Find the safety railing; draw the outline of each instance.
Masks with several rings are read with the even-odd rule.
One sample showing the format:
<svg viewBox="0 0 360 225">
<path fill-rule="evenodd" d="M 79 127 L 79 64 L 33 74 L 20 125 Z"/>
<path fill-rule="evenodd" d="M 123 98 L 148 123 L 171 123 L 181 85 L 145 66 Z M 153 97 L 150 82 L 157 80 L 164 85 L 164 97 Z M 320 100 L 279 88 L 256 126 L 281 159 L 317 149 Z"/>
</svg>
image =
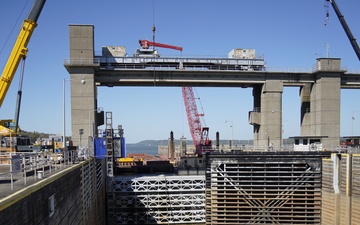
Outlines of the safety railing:
<svg viewBox="0 0 360 225">
<path fill-rule="evenodd" d="M 235 152 L 240 151 L 247 152 L 245 151 L 254 152 L 271 152 L 292 151 L 296 151 L 293 144 L 285 144 L 282 146 L 256 146 L 249 144 L 245 144 L 241 145 L 235 145 L 231 147 L 232 146 L 226 145 L 222 145 L 219 147 L 219 151 L 222 152 L 232 152 L 237 153 Z M 326 151 L 330 152 L 347 153 L 360 154 L 360 147 L 352 147 L 346 146 L 339 145 L 335 146 L 332 146 L 324 147 L 320 150 L 316 148 L 312 148 L 311 146 L 304 146 L 303 151 Z"/>
<path fill-rule="evenodd" d="M 100 61 L 99 58 L 81 58 L 79 59 L 65 59 L 63 60 L 63 64 L 66 66 L 98 66 L 100 65 Z"/>
<path fill-rule="evenodd" d="M 266 67 L 265 71 L 270 72 L 287 73 L 311 73 L 315 71 L 311 68 L 302 68 L 280 67 Z"/>
<path fill-rule="evenodd" d="M 119 70 L 123 69 L 130 70 L 144 70 L 148 69 L 169 70 L 184 70 L 203 71 L 201 70 L 210 71 L 214 70 L 229 71 L 234 71 L 275 72 L 284 73 L 288 72 L 295 73 L 312 73 L 318 71 L 319 69 L 318 65 L 314 65 L 309 68 L 303 67 L 305 68 L 268 67 L 260 63 L 251 64 L 253 63 L 245 64 L 240 61 L 244 59 L 214 58 L 160 58 L 162 62 L 158 62 L 159 58 L 156 58 L 156 64 L 152 65 L 150 61 L 148 61 L 154 58 L 119 57 L 115 58 L 113 57 L 109 58 L 96 56 L 98 57 L 92 58 L 68 59 L 64 59 L 63 62 L 65 66 L 100 66 L 100 69 L 109 70 Z M 348 74 L 360 74 L 360 69 L 348 69 L 347 66 L 341 66 L 340 70 Z M 321 70 L 332 71 L 338 71 L 340 66 L 330 65 L 325 68 L 322 67 Z M 189 60 L 198 60 L 197 65 L 189 65 L 183 66 L 182 63 Z M 208 61 L 215 64 L 219 63 L 219 65 L 200 64 L 204 61 Z M 256 58 L 254 62 L 261 60 L 261 58 Z M 167 64 L 170 61 L 175 64 L 171 65 Z M 164 62 L 164 66 L 160 64 Z"/>
<path fill-rule="evenodd" d="M 360 69 L 347 69 L 346 74 L 360 74 Z"/>
<path fill-rule="evenodd" d="M 275 151 L 273 152 L 282 151 L 294 151 L 294 147 L 293 145 L 275 146 L 261 146 L 247 145 L 243 144 L 245 145 L 235 145 L 231 147 L 232 146 L 226 145 L 220 146 L 220 151 L 223 152 L 231 152 L 236 153 L 237 151 L 246 152 L 262 152 Z"/>
<path fill-rule="evenodd" d="M 310 72 L 323 71 L 347 71 L 347 66 L 341 66 L 334 64 L 336 65 L 332 64 L 326 65 L 323 64 L 319 65 L 317 64 L 312 66 L 312 71 Z"/>
<path fill-rule="evenodd" d="M 202 64 L 196 65 L 188 65 L 184 66 L 173 64 L 175 65 L 163 64 L 165 65 L 153 64 L 149 63 L 151 64 L 102 64 L 100 65 L 100 69 L 107 70 L 172 70 L 195 71 L 256 71 L 261 72 L 265 71 L 264 68 L 258 67 L 254 67 L 246 68 L 235 65 L 200 65 Z"/>
<path fill-rule="evenodd" d="M 76 150 L 73 150 L 62 153 L 51 153 L 47 152 L 31 153 L 22 153 L 16 152 L 12 153 L 4 152 L 0 153 L 0 180 L 5 181 L 0 185 L 4 185 L 10 181 L 10 187 L 12 191 L 14 188 L 14 181 L 23 179 L 23 184 L 26 185 L 29 178 L 30 179 L 37 180 L 44 178 L 48 174 L 50 174 L 62 169 L 79 161 L 78 154 Z"/>
</svg>

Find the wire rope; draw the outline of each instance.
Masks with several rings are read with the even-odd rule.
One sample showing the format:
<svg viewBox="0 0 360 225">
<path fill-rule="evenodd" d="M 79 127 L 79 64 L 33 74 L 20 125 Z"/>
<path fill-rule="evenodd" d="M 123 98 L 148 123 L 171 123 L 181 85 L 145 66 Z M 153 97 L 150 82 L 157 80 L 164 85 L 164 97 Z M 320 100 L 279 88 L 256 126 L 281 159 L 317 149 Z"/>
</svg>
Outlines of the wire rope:
<svg viewBox="0 0 360 225">
<path fill-rule="evenodd" d="M 10 39 L 11 36 L 20 19 L 21 17 L 22 19 L 22 14 L 23 14 L 26 7 L 29 1 L 30 0 L 27 0 L 20 13 L 17 19 L 10 32 L 4 43 L 4 44 L 1 49 L 0 51 L 0 55 L 1 55 L 5 48 L 5 47 Z"/>
</svg>

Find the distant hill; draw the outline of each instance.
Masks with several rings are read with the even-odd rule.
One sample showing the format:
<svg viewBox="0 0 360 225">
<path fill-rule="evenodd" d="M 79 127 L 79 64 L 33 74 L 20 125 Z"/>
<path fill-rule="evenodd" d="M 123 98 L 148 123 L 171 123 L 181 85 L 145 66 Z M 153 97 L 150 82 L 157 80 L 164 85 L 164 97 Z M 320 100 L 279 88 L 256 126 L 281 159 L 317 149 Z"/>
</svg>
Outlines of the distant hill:
<svg viewBox="0 0 360 225">
<path fill-rule="evenodd" d="M 168 145 L 168 140 L 164 140 L 166 139 L 162 140 L 144 140 L 137 143 L 131 143 L 126 145 L 148 146 L 155 146 Z M 253 140 L 234 140 L 234 145 L 240 146 L 243 145 L 253 145 Z M 294 143 L 294 140 L 292 139 L 284 139 L 284 144 L 290 144 L 290 145 Z M 229 140 L 220 140 L 220 145 L 229 145 Z M 179 145 L 180 144 L 180 140 L 178 139 L 174 139 L 175 145 Z M 187 140 L 187 145 L 193 145 L 193 141 L 191 140 Z M 215 142 L 213 139 L 213 144 L 215 144 Z"/>
<path fill-rule="evenodd" d="M 168 145 L 168 140 L 166 139 L 162 139 L 164 140 L 144 140 L 137 143 L 126 143 L 127 145 L 146 146 L 155 146 Z M 28 131 L 21 131 L 18 135 L 25 136 L 29 136 L 31 140 L 33 143 L 39 138 L 47 138 L 51 135 L 53 135 L 53 134 L 37 132 L 37 131 L 30 132 Z M 253 145 L 253 140 L 234 140 L 234 145 L 239 145 L 237 146 L 246 145 Z M 220 145 L 229 145 L 229 140 L 220 140 Z M 293 143 L 294 140 L 290 139 L 284 139 L 284 143 L 290 144 L 294 144 Z M 175 145 L 179 145 L 180 144 L 180 140 L 179 139 L 175 139 Z M 187 145 L 193 145 L 193 141 L 191 140 L 187 140 Z M 213 139 L 213 144 L 215 144 L 215 142 Z"/>
<path fill-rule="evenodd" d="M 42 133 L 35 131 L 31 132 L 27 131 L 22 131 L 18 133 L 18 135 L 23 136 L 31 137 L 30 138 L 31 142 L 34 143 L 35 143 L 35 141 L 39 138 L 49 138 L 50 135 L 54 135 L 52 134 L 46 133 Z"/>
</svg>

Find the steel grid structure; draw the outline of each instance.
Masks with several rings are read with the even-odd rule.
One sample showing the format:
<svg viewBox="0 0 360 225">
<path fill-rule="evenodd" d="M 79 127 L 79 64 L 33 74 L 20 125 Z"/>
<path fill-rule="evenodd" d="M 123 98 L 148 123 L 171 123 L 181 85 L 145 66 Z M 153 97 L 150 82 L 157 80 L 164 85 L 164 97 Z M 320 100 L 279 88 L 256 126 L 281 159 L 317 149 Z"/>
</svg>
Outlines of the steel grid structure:
<svg viewBox="0 0 360 225">
<path fill-rule="evenodd" d="M 82 218 L 83 224 L 88 224 L 92 217 L 94 212 L 94 204 L 104 205 L 101 203 L 105 203 L 105 201 L 99 201 L 100 195 L 105 192 L 100 190 L 105 190 L 104 186 L 106 178 L 105 165 L 105 159 L 99 160 L 93 159 L 89 159 L 81 168 L 81 192 Z M 100 209 L 96 214 L 100 216 L 96 218 L 98 222 L 104 219 L 105 213 L 103 215 Z"/>
<path fill-rule="evenodd" d="M 222 154 L 207 154 L 206 194 L 206 224 L 320 224 L 321 212 L 321 184 L 322 156 L 321 152 L 305 153 L 296 153 L 292 152 L 284 153 L 269 152 L 265 153 L 258 153 Z"/>
<path fill-rule="evenodd" d="M 82 209 L 83 217 L 83 221 L 86 221 L 88 217 L 89 219 L 89 214 L 91 210 L 92 203 L 94 202 L 94 196 L 95 198 L 94 191 L 94 179 L 98 179 L 95 175 L 96 162 L 95 161 L 91 161 L 83 166 L 81 169 L 82 173 L 81 174 L 81 180 L 82 180 L 81 184 L 83 188 L 82 189 L 82 203 L 83 211 Z"/>
<path fill-rule="evenodd" d="M 110 224 L 167 224 L 171 223 L 182 224 L 205 224 L 205 177 L 200 175 L 198 176 L 186 176 L 160 175 L 158 176 L 116 176 L 110 179 L 108 194 L 108 220 Z"/>
<path fill-rule="evenodd" d="M 114 146 L 113 135 L 112 116 L 112 112 L 106 112 L 106 151 L 107 169 L 107 174 L 110 178 L 111 177 L 114 175 Z"/>
<path fill-rule="evenodd" d="M 106 168 L 105 164 L 106 164 L 105 160 L 102 160 L 100 159 L 95 161 L 97 161 L 95 172 L 96 176 L 96 192 L 97 196 L 99 195 L 104 184 L 105 179 L 104 178 L 106 175 Z"/>
</svg>

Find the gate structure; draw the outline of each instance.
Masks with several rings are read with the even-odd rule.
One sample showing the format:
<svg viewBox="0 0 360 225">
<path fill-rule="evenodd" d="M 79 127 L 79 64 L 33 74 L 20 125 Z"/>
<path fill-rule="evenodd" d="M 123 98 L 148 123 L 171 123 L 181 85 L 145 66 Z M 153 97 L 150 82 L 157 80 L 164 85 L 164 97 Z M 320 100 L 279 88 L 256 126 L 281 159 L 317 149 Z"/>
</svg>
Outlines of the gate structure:
<svg viewBox="0 0 360 225">
<path fill-rule="evenodd" d="M 206 224 L 320 224 L 321 214 L 322 157 L 328 157 L 330 153 L 324 152 L 238 152 L 240 153 L 220 154 L 213 153 L 206 156 L 207 173 L 206 174 Z"/>
<path fill-rule="evenodd" d="M 109 224 L 205 224 L 205 180 L 204 176 L 178 176 L 170 175 L 148 176 L 138 176 L 131 175 L 127 176 L 115 176 L 110 179 L 108 185 L 108 220 Z"/>
<path fill-rule="evenodd" d="M 323 204 L 322 205 L 322 225 L 333 224 L 345 225 L 360 224 L 360 215 L 359 211 L 360 205 L 360 156 L 358 148 L 348 148 L 346 153 L 333 153 L 330 159 L 323 160 L 323 174 L 322 197 Z"/>
</svg>

